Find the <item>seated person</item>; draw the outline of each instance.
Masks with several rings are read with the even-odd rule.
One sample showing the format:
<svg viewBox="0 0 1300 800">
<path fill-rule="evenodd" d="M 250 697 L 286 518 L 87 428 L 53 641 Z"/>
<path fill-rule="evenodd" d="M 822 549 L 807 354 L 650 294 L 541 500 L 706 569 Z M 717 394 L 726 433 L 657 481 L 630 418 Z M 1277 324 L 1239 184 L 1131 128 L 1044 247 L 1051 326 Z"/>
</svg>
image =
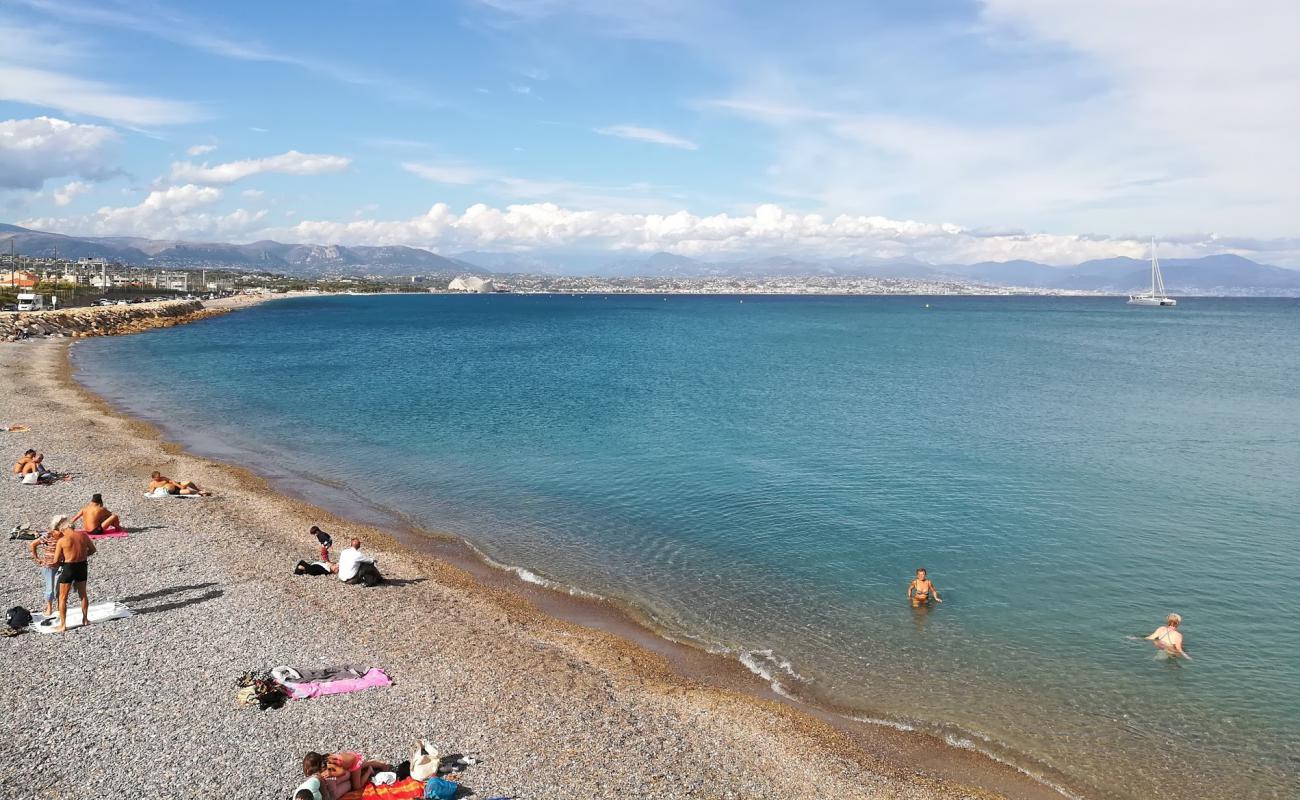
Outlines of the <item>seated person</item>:
<svg viewBox="0 0 1300 800">
<path fill-rule="evenodd" d="M 370 780 L 376 771 L 391 771 L 392 767 L 382 761 L 366 761 L 360 752 L 342 752 L 327 754 L 309 752 L 303 759 L 304 776 L 318 778 L 323 795 L 340 798 L 352 792 L 360 792 Z"/>
<path fill-rule="evenodd" d="M 25 466 L 35 458 L 37 452 L 33 449 L 27 449 L 14 464 L 12 471 L 15 475 L 21 475 Z"/>
<path fill-rule="evenodd" d="M 363 555 L 360 550 L 361 544 L 359 538 L 353 537 L 350 542 L 350 546 L 341 551 L 337 568 L 339 580 L 352 584 L 364 584 L 368 586 L 375 586 L 383 581 L 373 558 Z"/>
<path fill-rule="evenodd" d="M 309 562 L 304 560 L 300 560 L 295 567 L 294 574 L 299 575 L 310 575 L 317 576 L 330 574 L 336 567 L 332 564 L 326 561 L 319 561 Z"/>
<path fill-rule="evenodd" d="M 173 495 L 202 495 L 207 496 L 212 493 L 201 489 L 194 481 L 175 481 L 155 471 L 151 475 L 151 481 L 147 488 L 148 493 L 155 494 L 163 493 Z"/>
<path fill-rule="evenodd" d="M 31 459 L 20 462 L 19 475 L 20 481 L 25 484 L 35 484 L 45 480 L 53 479 L 53 474 L 43 466 L 43 454 L 37 453 Z"/>
<path fill-rule="evenodd" d="M 101 493 L 95 493 L 92 497 L 90 503 L 73 516 L 69 524 L 74 525 L 79 519 L 82 524 L 82 529 L 89 534 L 98 534 L 109 528 L 122 528 L 120 517 L 104 507 Z"/>
</svg>

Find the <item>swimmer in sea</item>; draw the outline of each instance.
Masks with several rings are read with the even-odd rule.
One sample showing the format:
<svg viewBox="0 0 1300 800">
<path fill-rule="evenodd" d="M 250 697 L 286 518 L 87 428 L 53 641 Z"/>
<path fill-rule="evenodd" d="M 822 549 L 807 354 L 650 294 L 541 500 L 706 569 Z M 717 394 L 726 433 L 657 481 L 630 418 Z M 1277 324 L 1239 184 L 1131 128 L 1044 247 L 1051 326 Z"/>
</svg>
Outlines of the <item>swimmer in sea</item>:
<svg viewBox="0 0 1300 800">
<path fill-rule="evenodd" d="M 1181 657 L 1191 661 L 1190 657 L 1183 649 L 1183 634 L 1178 630 L 1181 624 L 1181 615 L 1172 612 L 1167 618 L 1167 622 L 1145 638 L 1153 642 L 1155 646 L 1172 657 Z"/>
<path fill-rule="evenodd" d="M 908 586 L 908 597 L 914 609 L 928 604 L 931 597 L 938 602 L 943 602 L 932 583 L 927 577 L 927 571 L 923 568 L 917 568 L 915 578 Z"/>
</svg>

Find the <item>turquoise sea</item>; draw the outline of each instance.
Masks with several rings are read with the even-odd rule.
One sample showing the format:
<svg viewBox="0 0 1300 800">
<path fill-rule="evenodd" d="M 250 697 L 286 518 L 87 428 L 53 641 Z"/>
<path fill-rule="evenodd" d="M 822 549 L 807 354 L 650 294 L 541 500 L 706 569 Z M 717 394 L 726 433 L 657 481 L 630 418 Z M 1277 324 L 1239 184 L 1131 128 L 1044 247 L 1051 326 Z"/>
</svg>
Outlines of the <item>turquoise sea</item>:
<svg viewBox="0 0 1300 800">
<path fill-rule="evenodd" d="M 1174 309 L 1134 308 L 1108 298 L 425 296 L 294 298 L 179 328 L 77 344 L 78 377 L 113 402 L 206 454 L 247 464 L 277 481 L 311 483 L 346 506 L 366 502 L 463 537 L 499 563 L 633 605 L 668 633 L 735 655 L 792 694 L 854 710 L 857 716 L 913 726 L 1014 763 L 1080 797 L 1296 798 L 1300 787 L 1300 300 L 1188 299 Z M 1164 660 L 1143 640 L 1172 610 L 1182 614 L 1190 663 Z M 917 566 L 927 567 L 946 603 L 915 612 L 904 597 Z"/>
</svg>

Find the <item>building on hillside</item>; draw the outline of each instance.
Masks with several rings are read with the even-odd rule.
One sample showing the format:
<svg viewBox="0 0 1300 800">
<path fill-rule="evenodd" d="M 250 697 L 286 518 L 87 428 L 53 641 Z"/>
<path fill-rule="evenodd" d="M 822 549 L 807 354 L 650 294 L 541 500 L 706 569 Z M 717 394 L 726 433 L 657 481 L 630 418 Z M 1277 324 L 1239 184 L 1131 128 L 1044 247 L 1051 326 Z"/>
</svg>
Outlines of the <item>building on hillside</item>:
<svg viewBox="0 0 1300 800">
<path fill-rule="evenodd" d="M 473 276 L 467 276 L 454 278 L 448 285 L 448 291 L 472 293 L 492 293 L 495 288 L 491 279 L 485 279 Z"/>
<path fill-rule="evenodd" d="M 205 286 L 206 291 L 215 292 L 229 292 L 234 290 L 234 283 L 233 279 L 224 278 L 208 280 Z"/>
<path fill-rule="evenodd" d="M 99 270 L 106 269 L 109 265 L 107 259 L 101 258 L 83 257 L 78 259 L 76 263 L 79 268 L 84 269 Z"/>
</svg>

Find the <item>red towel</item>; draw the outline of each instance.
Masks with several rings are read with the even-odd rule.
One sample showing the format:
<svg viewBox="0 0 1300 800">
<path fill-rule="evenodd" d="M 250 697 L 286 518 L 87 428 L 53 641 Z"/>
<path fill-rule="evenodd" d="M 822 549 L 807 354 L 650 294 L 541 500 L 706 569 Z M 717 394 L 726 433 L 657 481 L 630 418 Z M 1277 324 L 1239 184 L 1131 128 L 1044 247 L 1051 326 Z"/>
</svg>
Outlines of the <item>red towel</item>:
<svg viewBox="0 0 1300 800">
<path fill-rule="evenodd" d="M 377 786 L 370 783 L 364 787 L 360 796 L 364 800 L 422 800 L 424 796 L 424 784 L 420 781 L 409 777 L 391 785 Z M 349 793 L 348 797 L 354 793 Z"/>
</svg>

